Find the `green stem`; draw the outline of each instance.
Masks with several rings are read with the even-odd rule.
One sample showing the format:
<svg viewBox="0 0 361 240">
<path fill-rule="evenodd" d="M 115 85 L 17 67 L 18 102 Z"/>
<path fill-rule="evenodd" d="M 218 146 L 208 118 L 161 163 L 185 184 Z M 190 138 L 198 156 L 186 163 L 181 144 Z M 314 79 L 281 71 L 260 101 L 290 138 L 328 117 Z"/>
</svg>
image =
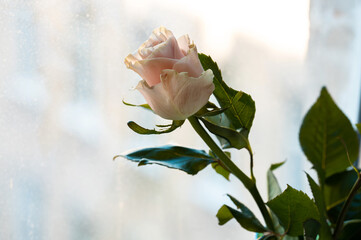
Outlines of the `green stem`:
<svg viewBox="0 0 361 240">
<path fill-rule="evenodd" d="M 220 148 L 209 135 L 202 126 L 199 122 L 197 118 L 191 115 L 188 119 L 194 129 L 209 147 L 218 157 L 222 162 L 230 171 L 234 175 L 239 179 L 251 194 L 256 202 L 256 203 L 259 208 L 268 228 L 274 232 L 274 227 L 273 222 L 262 198 L 260 194 L 254 181 L 250 178 L 233 163 L 229 158 Z"/>
<path fill-rule="evenodd" d="M 253 172 L 254 161 L 253 160 L 253 153 L 250 147 L 249 146 L 248 150 L 250 157 L 250 170 L 251 178 L 255 183 L 256 181 L 256 179 Z"/>
<path fill-rule="evenodd" d="M 346 200 L 338 217 L 336 224 L 335 230 L 333 235 L 333 239 L 336 240 L 341 232 L 341 231 L 343 227 L 344 219 L 348 210 L 349 207 L 354 197 L 358 191 L 361 187 L 361 181 L 360 174 L 358 171 L 358 178 L 350 192 Z"/>
</svg>

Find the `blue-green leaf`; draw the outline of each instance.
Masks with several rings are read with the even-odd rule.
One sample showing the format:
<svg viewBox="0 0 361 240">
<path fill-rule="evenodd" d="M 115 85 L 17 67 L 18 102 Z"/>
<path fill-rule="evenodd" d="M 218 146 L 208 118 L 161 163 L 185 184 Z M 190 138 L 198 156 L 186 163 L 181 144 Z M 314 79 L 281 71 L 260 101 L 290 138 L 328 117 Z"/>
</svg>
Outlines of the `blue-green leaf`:
<svg viewBox="0 0 361 240">
<path fill-rule="evenodd" d="M 127 159 L 138 163 L 139 166 L 150 164 L 156 164 L 170 168 L 177 169 L 181 170 L 189 174 L 193 175 L 197 174 L 200 170 L 204 169 L 207 165 L 217 161 L 213 157 L 209 156 L 205 151 L 177 146 L 169 145 L 161 147 L 147 148 L 143 149 L 124 155 L 119 155 L 114 157 L 114 159 L 118 157 L 123 157 Z"/>
<path fill-rule="evenodd" d="M 145 135 L 156 134 L 160 134 L 169 133 L 173 131 L 183 125 L 184 121 L 185 120 L 175 120 L 169 125 L 157 125 L 157 127 L 161 127 L 161 129 L 147 129 L 143 127 L 132 121 L 129 121 L 127 124 L 130 129 L 139 134 Z"/>
</svg>

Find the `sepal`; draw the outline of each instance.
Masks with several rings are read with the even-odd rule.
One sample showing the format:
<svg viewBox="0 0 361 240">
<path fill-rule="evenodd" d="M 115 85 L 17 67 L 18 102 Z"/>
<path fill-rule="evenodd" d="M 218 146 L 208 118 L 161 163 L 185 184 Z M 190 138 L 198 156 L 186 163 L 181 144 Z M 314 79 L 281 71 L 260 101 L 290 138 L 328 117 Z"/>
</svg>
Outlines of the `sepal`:
<svg viewBox="0 0 361 240">
<path fill-rule="evenodd" d="M 170 133 L 171 132 L 182 126 L 185 121 L 183 120 L 174 120 L 173 119 L 172 124 L 164 125 L 155 125 L 161 129 L 147 129 L 139 125 L 133 121 L 129 121 L 127 124 L 130 129 L 139 134 L 145 135 L 158 134 Z"/>
</svg>

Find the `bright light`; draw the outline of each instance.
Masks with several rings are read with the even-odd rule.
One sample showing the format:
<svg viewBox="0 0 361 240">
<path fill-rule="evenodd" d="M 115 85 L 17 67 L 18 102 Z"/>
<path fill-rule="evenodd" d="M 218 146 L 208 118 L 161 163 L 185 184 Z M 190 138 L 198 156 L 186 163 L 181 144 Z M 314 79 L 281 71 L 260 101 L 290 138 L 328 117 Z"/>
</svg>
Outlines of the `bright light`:
<svg viewBox="0 0 361 240">
<path fill-rule="evenodd" d="M 171 9 L 175 6 L 179 6 L 179 10 L 187 14 L 195 16 L 201 21 L 204 38 L 207 39 L 206 44 L 217 52 L 226 52 L 231 46 L 235 36 L 242 36 L 263 44 L 269 48 L 279 52 L 297 57 L 303 58 L 306 52 L 309 35 L 309 20 L 308 16 L 309 6 L 309 1 L 299 0 L 275 0 L 271 1 L 267 0 L 239 0 L 235 1 L 229 0 L 218 1 L 190 0 L 179 0 L 167 1 L 157 0 L 158 5 L 164 7 Z M 153 6 L 146 0 L 129 0 L 129 6 L 133 6 L 138 15 L 144 10 L 156 7 L 152 1 Z"/>
<path fill-rule="evenodd" d="M 216 47 L 220 50 L 219 46 L 229 47 L 233 37 L 238 34 L 253 39 L 258 42 L 262 42 L 270 48 L 288 54 L 303 57 L 306 51 L 309 34 L 309 21 L 308 17 L 309 5 L 309 1 L 273 0 L 275 1 L 263 0 L 257 0 L 253 1 L 243 0 L 237 1 L 223 1 L 209 2 L 204 11 L 194 14 L 201 14 L 208 37 L 209 43 Z M 193 1 L 198 3 L 200 8 L 203 3 Z"/>
</svg>

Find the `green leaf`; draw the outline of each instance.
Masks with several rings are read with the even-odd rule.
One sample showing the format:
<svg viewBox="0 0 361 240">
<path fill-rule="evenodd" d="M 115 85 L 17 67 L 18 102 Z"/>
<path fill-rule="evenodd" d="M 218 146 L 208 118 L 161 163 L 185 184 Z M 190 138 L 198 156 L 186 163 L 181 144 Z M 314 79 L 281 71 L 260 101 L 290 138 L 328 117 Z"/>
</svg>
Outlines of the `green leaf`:
<svg viewBox="0 0 361 240">
<path fill-rule="evenodd" d="M 326 209 L 324 199 L 322 193 L 322 191 L 320 187 L 307 172 L 306 175 L 312 192 L 315 200 L 316 205 L 318 208 L 319 212 L 321 215 L 325 215 L 326 213 Z"/>
<path fill-rule="evenodd" d="M 219 225 L 223 225 L 227 223 L 230 220 L 234 218 L 231 211 L 230 212 L 230 207 L 226 206 L 228 205 L 223 205 L 218 211 L 216 217 L 218 218 L 219 224 Z"/>
<path fill-rule="evenodd" d="M 361 133 L 361 123 L 357 123 L 359 124 L 356 124 L 357 129 L 360 135 Z"/>
<path fill-rule="evenodd" d="M 147 104 L 136 105 L 128 103 L 123 100 L 122 99 L 123 104 L 124 104 L 128 106 L 136 107 L 140 107 L 145 109 L 148 110 L 153 111 L 149 105 Z"/>
<path fill-rule="evenodd" d="M 325 183 L 324 188 L 324 194 L 325 198 L 326 208 L 328 210 L 345 201 L 354 184 L 357 180 L 357 173 L 352 169 L 339 173 L 338 173 L 328 178 Z"/>
<path fill-rule="evenodd" d="M 286 161 L 282 161 L 282 162 L 271 164 L 270 169 L 268 170 L 273 171 L 277 169 L 283 165 Z"/>
<path fill-rule="evenodd" d="M 204 119 L 213 124 L 218 126 L 223 127 L 236 131 L 238 131 L 233 128 L 232 128 L 228 118 L 227 117 L 224 113 L 221 113 L 221 114 L 214 116 L 208 116 L 204 117 Z M 225 149 L 230 148 L 232 147 L 230 142 L 226 139 L 217 135 L 215 135 L 219 141 L 222 148 Z"/>
<path fill-rule="evenodd" d="M 256 233 L 255 236 L 256 234 L 255 238 L 256 236 L 256 240 L 272 240 L 270 239 L 274 240 L 277 240 L 277 236 L 276 238 L 275 236 L 271 234 L 271 235 L 263 233 Z"/>
<path fill-rule="evenodd" d="M 274 170 L 281 166 L 286 162 L 284 160 L 283 162 L 272 164 L 270 168 L 267 172 L 268 193 L 268 199 L 270 200 L 282 193 L 282 191 L 276 178 L 274 174 L 273 175 L 273 170 Z"/>
<path fill-rule="evenodd" d="M 257 238 L 257 240 L 277 240 L 278 238 L 276 236 L 272 235 L 263 235 L 258 237 L 258 235 L 256 236 Z"/>
<path fill-rule="evenodd" d="M 284 161 L 285 162 L 275 163 L 277 164 L 272 164 L 270 168 L 267 172 L 267 184 L 268 196 L 268 200 L 270 200 L 274 198 L 282 193 L 282 191 L 277 180 L 277 179 L 273 173 L 273 169 L 274 170 L 281 166 L 286 162 Z M 283 234 L 284 230 L 282 226 L 280 224 L 278 219 L 276 215 L 271 211 L 271 216 L 274 223 L 276 233 Z"/>
<path fill-rule="evenodd" d="M 310 175 L 306 173 L 311 190 L 313 194 L 316 205 L 320 214 L 320 221 L 321 225 L 320 230 L 320 240 L 328 240 L 332 238 L 332 234 L 329 226 L 327 222 L 327 213 L 324 198 L 320 186 L 314 181 Z"/>
<path fill-rule="evenodd" d="M 239 129 L 244 128 L 250 131 L 253 121 L 255 113 L 255 104 L 250 95 L 247 94 L 241 91 L 237 91 L 227 86 L 227 84 L 223 81 L 220 69 L 218 67 L 217 63 L 213 61 L 211 57 L 204 54 L 199 54 L 199 58 L 202 65 L 205 70 L 210 69 L 213 71 L 214 77 L 213 82 L 215 86 L 215 89 L 213 93 L 222 108 L 228 108 L 225 112 L 225 114 L 232 124 L 231 127 L 235 129 Z"/>
<path fill-rule="evenodd" d="M 210 156 L 217 160 L 218 161 L 211 164 L 213 169 L 219 174 L 223 176 L 225 179 L 229 181 L 230 180 L 229 178 L 230 174 L 229 170 L 226 169 L 220 162 L 220 161 L 214 153 L 210 150 L 209 153 Z M 231 157 L 231 156 L 230 152 L 224 152 L 230 159 Z"/>
<path fill-rule="evenodd" d="M 321 93 L 315 104 L 311 108 L 306 115 L 301 126 L 299 137 L 302 148 L 309 161 L 311 162 L 318 173 L 319 178 L 321 179 L 320 184 L 323 185 L 324 179 L 336 173 L 344 171 L 350 164 L 347 157 L 346 150 L 343 144 L 343 141 L 347 147 L 350 159 L 353 163 L 357 159 L 359 142 L 356 134 L 349 120 L 334 102 L 324 86 L 321 91 Z"/>
<path fill-rule="evenodd" d="M 205 152 L 206 151 L 170 145 L 167 145 L 162 147 L 148 148 L 143 149 L 130 153 L 126 155 L 119 155 L 114 157 L 114 159 L 118 157 L 123 157 L 129 160 L 140 163 L 137 165 L 140 166 L 150 164 L 156 164 L 170 168 L 177 169 L 181 170 L 189 174 L 194 175 L 204 168 L 209 164 L 217 161 Z"/>
<path fill-rule="evenodd" d="M 214 109 L 203 112 L 197 113 L 196 116 L 199 117 L 215 116 L 220 114 L 224 112 L 227 109 L 225 108 L 217 108 L 219 109 Z"/>
<path fill-rule="evenodd" d="M 361 194 L 359 191 L 354 197 L 349 207 L 345 217 L 345 221 L 350 220 L 361 219 Z M 340 213 L 344 203 L 340 203 L 340 204 L 328 210 L 328 215 L 331 222 L 332 223 L 336 223 L 338 217 Z"/>
<path fill-rule="evenodd" d="M 335 175 L 334 175 L 326 180 L 326 183 L 324 189 L 325 201 L 327 205 L 328 215 L 331 222 L 335 223 L 339 214 L 348 195 L 357 179 L 357 173 L 352 169 L 349 170 Z M 354 197 L 349 207 L 344 220 L 361 219 L 361 192 L 359 191 Z"/>
<path fill-rule="evenodd" d="M 237 149 L 241 149 L 249 146 L 248 137 L 248 130 L 244 129 L 243 129 L 239 132 L 236 130 L 218 125 L 209 120 L 212 118 L 203 119 L 205 118 L 200 118 L 200 119 L 204 124 L 209 131 L 217 136 L 222 138 L 226 140 L 228 142 L 223 142 L 223 144 L 222 148 L 226 148 L 233 147 Z"/>
<path fill-rule="evenodd" d="M 316 240 L 317 238 L 317 236 L 320 230 L 321 224 L 317 221 L 314 219 L 307 219 L 303 224 L 304 230 L 304 234 L 305 240 Z M 329 239 L 328 237 L 328 240 L 332 238 L 332 236 L 331 235 Z"/>
<path fill-rule="evenodd" d="M 215 116 L 220 114 L 224 112 L 227 108 L 218 108 L 214 103 L 210 102 L 209 102 L 199 110 L 195 115 L 195 116 L 200 117 Z"/>
<path fill-rule="evenodd" d="M 219 225 L 223 225 L 233 218 L 235 218 L 238 223 L 244 228 L 250 231 L 255 232 L 266 232 L 267 230 L 259 221 L 251 211 L 244 205 L 234 198 L 232 196 L 228 195 L 232 201 L 237 207 L 240 211 L 234 209 L 226 205 L 223 205 L 219 210 L 217 214 L 217 217 L 219 221 Z"/>
<path fill-rule="evenodd" d="M 221 175 L 226 179 L 229 181 L 230 172 L 224 168 L 224 167 L 219 164 L 219 162 L 214 162 L 213 164 L 212 162 L 212 167 L 217 173 Z"/>
<path fill-rule="evenodd" d="M 359 240 L 361 235 L 361 219 L 358 219 L 354 220 L 350 220 L 345 222 L 344 225 L 341 235 L 339 238 L 339 240 Z"/>
<path fill-rule="evenodd" d="M 171 125 L 157 125 L 157 127 L 166 128 L 164 129 L 157 130 L 155 129 L 147 129 L 142 127 L 136 123 L 132 121 L 129 121 L 127 124 L 130 129 L 139 134 L 145 135 L 156 134 L 160 134 L 169 133 L 173 131 L 183 125 L 184 121 L 185 120 L 174 120 Z"/>
<path fill-rule="evenodd" d="M 287 234 L 291 236 L 296 236 L 303 235 L 303 222 L 311 218 L 319 220 L 319 216 L 317 208 L 313 201 L 304 193 L 293 188 L 288 186 L 286 190 L 281 194 L 267 203 L 270 208 L 277 216 L 281 224 L 285 228 Z"/>
<path fill-rule="evenodd" d="M 281 240 L 299 240 L 299 237 L 294 237 L 287 235 Z M 301 239 L 303 240 L 303 238 Z"/>
</svg>

